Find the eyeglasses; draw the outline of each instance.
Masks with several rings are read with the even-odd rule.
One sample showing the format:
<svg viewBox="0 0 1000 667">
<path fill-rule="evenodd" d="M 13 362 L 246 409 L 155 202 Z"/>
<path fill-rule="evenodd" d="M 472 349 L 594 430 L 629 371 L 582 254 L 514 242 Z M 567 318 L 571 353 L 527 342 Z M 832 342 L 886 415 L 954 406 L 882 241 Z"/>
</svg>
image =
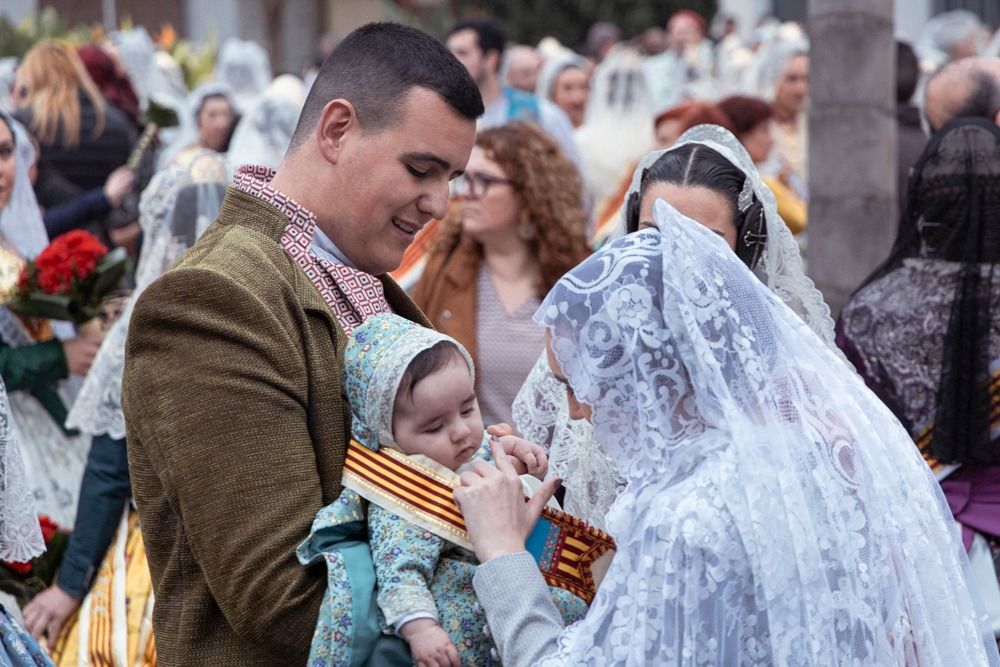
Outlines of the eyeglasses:
<svg viewBox="0 0 1000 667">
<path fill-rule="evenodd" d="M 479 172 L 467 172 L 454 181 L 454 190 L 455 194 L 470 199 L 480 199 L 487 196 L 492 186 L 497 185 L 512 185 L 513 181 L 509 179 L 503 178 Z"/>
</svg>

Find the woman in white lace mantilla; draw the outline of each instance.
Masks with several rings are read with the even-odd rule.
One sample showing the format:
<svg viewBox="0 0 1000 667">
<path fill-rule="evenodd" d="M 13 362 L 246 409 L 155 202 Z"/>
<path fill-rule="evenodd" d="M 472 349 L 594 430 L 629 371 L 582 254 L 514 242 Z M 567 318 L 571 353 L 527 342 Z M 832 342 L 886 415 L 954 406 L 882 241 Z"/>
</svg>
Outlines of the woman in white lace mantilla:
<svg viewBox="0 0 1000 667">
<path fill-rule="evenodd" d="M 26 478 L 25 468 L 17 436 L 13 424 L 6 389 L 0 379 L 0 562 L 26 562 L 46 551 L 35 509 L 31 490 Z M 44 652 L 1 604 L 0 606 L 0 664 L 13 667 L 46 666 L 51 667 L 52 663 Z"/>
<path fill-rule="evenodd" d="M 659 196 L 724 237 L 743 262 L 833 350 L 834 323 L 819 291 L 804 272 L 797 244 L 777 212 L 774 196 L 762 181 L 750 156 L 731 133 L 717 125 L 701 125 L 686 131 L 670 149 L 649 153 L 635 170 L 618 235 L 635 232 L 640 226 L 640 220 L 651 221 L 652 202 Z M 562 479 L 566 493 L 564 505 L 568 511 L 598 526 L 604 526 L 604 516 L 623 485 L 615 467 L 602 452 L 587 421 L 570 419 L 564 398 L 564 389 L 553 379 L 543 354 L 529 375 L 513 405 L 513 418 L 520 435 L 549 448 L 550 470 Z"/>
<path fill-rule="evenodd" d="M 968 587 L 968 563 L 943 495 L 903 427 L 849 367 L 710 230 L 657 199 L 648 229 L 615 241 L 564 276 L 546 298 L 535 319 L 547 329 L 553 373 L 564 383 L 572 411 L 591 420 L 600 445 L 628 483 L 608 514 L 607 524 L 618 545 L 616 556 L 585 619 L 563 629 L 523 541 L 542 502 L 524 503 L 514 471 L 504 462 L 465 473 L 456 495 L 480 563 L 473 583 L 505 666 L 587 665 L 940 667 L 1000 665 L 996 645 Z"/>
</svg>

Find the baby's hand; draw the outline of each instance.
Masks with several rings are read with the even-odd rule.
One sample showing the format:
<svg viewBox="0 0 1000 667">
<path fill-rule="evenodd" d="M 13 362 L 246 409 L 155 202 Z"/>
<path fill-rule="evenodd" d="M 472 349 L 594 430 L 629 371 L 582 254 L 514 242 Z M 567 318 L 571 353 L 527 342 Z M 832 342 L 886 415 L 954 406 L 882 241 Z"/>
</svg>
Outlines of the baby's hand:
<svg viewBox="0 0 1000 667">
<path fill-rule="evenodd" d="M 408 643 L 414 663 L 417 667 L 461 667 L 457 651 L 450 638 L 437 621 L 430 618 L 420 618 L 405 623 L 400 629 L 400 633 Z"/>
<path fill-rule="evenodd" d="M 540 479 L 544 479 L 548 469 L 547 453 L 541 446 L 514 435 L 505 435 L 501 436 L 493 435 L 493 439 L 499 442 L 512 465 L 518 474 L 530 474 Z"/>
</svg>

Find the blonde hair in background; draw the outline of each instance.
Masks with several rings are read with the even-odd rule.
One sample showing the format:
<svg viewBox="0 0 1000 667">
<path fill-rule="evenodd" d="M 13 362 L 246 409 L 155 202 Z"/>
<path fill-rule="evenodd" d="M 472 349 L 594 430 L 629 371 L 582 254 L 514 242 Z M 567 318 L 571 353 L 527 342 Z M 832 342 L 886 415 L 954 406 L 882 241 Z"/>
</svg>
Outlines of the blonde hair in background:
<svg viewBox="0 0 1000 667">
<path fill-rule="evenodd" d="M 67 43 L 55 40 L 46 40 L 38 43 L 30 49 L 17 69 L 15 85 L 20 96 L 19 105 L 30 107 L 32 112 L 31 130 L 42 144 L 53 144 L 60 136 L 64 147 L 74 147 L 79 144 L 81 124 L 81 109 L 79 95 L 81 91 L 89 98 L 96 112 L 97 120 L 93 133 L 94 139 L 103 132 L 105 121 L 105 105 L 103 97 L 83 66 L 73 47 Z"/>
</svg>

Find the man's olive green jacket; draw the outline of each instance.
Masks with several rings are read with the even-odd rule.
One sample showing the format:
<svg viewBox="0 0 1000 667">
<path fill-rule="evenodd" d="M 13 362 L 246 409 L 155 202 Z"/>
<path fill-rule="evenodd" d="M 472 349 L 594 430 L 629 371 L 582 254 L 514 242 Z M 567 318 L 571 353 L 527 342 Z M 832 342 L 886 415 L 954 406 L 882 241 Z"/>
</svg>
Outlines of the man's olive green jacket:
<svg viewBox="0 0 1000 667">
<path fill-rule="evenodd" d="M 342 393 L 342 356 L 347 337 L 309 278 L 279 246 L 286 219 L 277 208 L 230 187 L 217 220 L 177 266 L 149 286 L 137 301 L 128 336 L 122 400 L 126 420 L 130 473 L 155 590 L 154 631 L 159 663 L 168 666 L 305 664 L 327 577 L 322 567 L 305 568 L 296 561 L 295 548 L 308 534 L 315 513 L 340 495 L 343 460 L 350 432 L 350 412 Z M 394 312 L 428 326 L 421 312 L 396 284 L 383 275 L 384 290 Z"/>
</svg>

